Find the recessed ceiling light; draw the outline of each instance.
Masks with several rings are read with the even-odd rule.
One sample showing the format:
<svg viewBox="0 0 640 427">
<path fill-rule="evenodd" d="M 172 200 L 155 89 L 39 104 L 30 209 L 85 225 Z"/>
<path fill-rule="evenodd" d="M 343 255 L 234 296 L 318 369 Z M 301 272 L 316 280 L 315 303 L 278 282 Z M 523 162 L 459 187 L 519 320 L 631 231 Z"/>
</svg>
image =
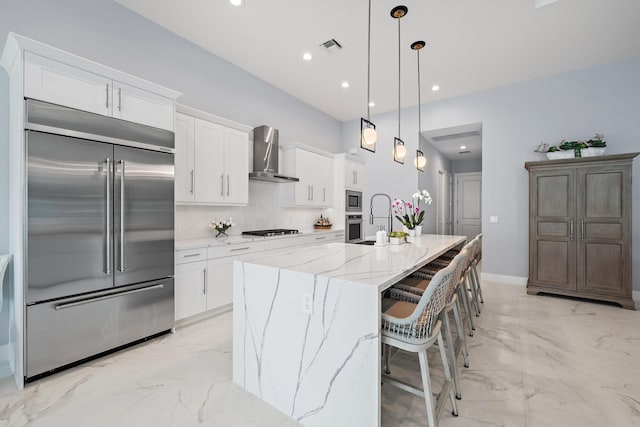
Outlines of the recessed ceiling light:
<svg viewBox="0 0 640 427">
<path fill-rule="evenodd" d="M 375 107 L 375 103 L 373 102 L 369 102 L 369 107 Z"/>
<path fill-rule="evenodd" d="M 440 86 L 438 85 L 433 85 L 432 87 L 432 91 L 438 91 L 440 88 Z"/>
<path fill-rule="evenodd" d="M 342 81 L 341 87 L 344 88 L 348 88 L 350 86 L 349 82 L 345 81 L 343 83 Z"/>
<path fill-rule="evenodd" d="M 242 0 L 229 0 L 230 4 L 234 6 L 240 6 L 245 2 Z"/>
<path fill-rule="evenodd" d="M 303 59 L 307 61 L 310 61 L 312 58 L 312 54 L 308 52 L 305 52 L 303 55 Z"/>
<path fill-rule="evenodd" d="M 461 147 L 460 145 L 460 150 L 466 150 L 467 148 L 467 146 L 463 145 Z"/>
</svg>

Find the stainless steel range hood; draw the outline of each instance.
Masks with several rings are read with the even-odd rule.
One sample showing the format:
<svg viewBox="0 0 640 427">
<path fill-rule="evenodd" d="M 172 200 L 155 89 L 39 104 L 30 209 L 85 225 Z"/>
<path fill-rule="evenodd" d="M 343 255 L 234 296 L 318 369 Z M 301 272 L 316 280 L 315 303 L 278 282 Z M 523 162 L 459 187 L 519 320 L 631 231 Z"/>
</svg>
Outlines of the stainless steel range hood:
<svg viewBox="0 0 640 427">
<path fill-rule="evenodd" d="M 253 172 L 249 173 L 249 179 L 256 180 L 279 183 L 285 183 L 298 182 L 299 178 L 280 175 L 278 172 L 278 142 L 279 130 L 269 126 L 263 125 L 253 129 Z"/>
</svg>

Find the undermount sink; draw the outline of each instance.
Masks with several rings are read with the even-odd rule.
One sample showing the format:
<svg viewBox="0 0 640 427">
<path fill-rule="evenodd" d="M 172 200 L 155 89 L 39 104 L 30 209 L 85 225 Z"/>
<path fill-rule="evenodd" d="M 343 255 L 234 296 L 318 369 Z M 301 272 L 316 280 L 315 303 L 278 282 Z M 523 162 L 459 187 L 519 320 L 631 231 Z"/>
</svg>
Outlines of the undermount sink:
<svg viewBox="0 0 640 427">
<path fill-rule="evenodd" d="M 365 241 L 356 242 L 356 244 L 365 245 L 374 245 L 375 243 L 375 241 L 373 240 L 363 240 Z"/>
</svg>

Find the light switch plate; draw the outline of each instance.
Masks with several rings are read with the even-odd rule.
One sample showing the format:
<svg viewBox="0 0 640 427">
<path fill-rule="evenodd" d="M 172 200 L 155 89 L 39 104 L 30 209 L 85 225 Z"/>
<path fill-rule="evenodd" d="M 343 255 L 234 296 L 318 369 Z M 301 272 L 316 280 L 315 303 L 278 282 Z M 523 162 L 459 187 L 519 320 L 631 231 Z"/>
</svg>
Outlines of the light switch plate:
<svg viewBox="0 0 640 427">
<path fill-rule="evenodd" d="M 499 221 L 498 216 L 490 216 L 489 219 L 490 223 L 497 224 Z"/>
<path fill-rule="evenodd" d="M 302 312 L 305 314 L 312 315 L 313 313 L 313 298 L 312 294 L 303 294 L 302 299 Z"/>
</svg>

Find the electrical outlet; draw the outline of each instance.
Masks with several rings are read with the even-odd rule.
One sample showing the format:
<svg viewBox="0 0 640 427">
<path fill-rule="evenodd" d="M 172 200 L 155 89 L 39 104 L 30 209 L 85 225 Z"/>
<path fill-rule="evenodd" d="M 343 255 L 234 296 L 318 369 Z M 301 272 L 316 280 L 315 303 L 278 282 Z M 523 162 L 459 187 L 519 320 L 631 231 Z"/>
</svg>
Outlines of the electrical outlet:
<svg viewBox="0 0 640 427">
<path fill-rule="evenodd" d="M 499 221 L 498 216 L 490 216 L 489 218 L 489 222 L 493 224 L 495 224 L 499 223 Z"/>
<path fill-rule="evenodd" d="M 311 315 L 313 314 L 313 299 L 312 294 L 303 294 L 302 299 L 302 312 L 306 314 Z"/>
</svg>

